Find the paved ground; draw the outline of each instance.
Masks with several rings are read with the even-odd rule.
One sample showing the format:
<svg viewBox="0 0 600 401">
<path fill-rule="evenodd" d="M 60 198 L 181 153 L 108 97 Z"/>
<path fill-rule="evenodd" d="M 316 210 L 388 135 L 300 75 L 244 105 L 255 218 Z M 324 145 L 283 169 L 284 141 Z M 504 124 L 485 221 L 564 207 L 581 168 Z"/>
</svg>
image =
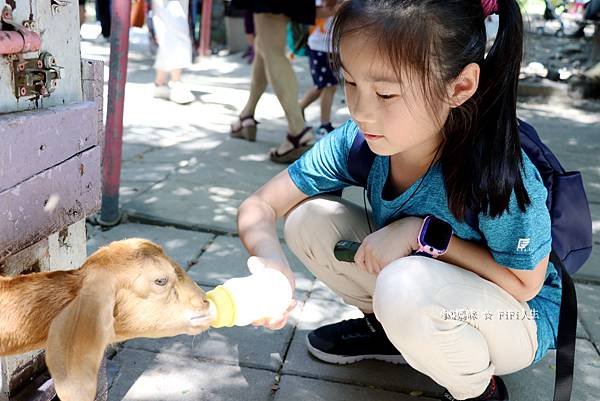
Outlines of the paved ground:
<svg viewBox="0 0 600 401">
<path fill-rule="evenodd" d="M 134 30 L 126 96 L 121 205 L 130 220 L 106 232 L 90 225 L 88 247 L 89 253 L 104 243 L 126 237 L 142 236 L 160 243 L 204 289 L 209 289 L 231 277 L 245 275 L 246 254 L 235 234 L 235 211 L 243 199 L 283 168 L 268 161 L 267 151 L 282 139 L 285 126 L 282 110 L 271 92 L 265 95 L 258 108 L 257 117 L 261 122 L 256 144 L 228 138 L 228 125 L 246 100 L 250 69 L 235 56 L 213 57 L 198 64 L 184 76 L 198 98 L 188 107 L 152 99 L 152 61 L 146 51 L 144 31 Z M 306 332 L 322 324 L 357 315 L 357 310 L 346 305 L 319 282 L 288 252 L 298 281 L 297 297 L 299 304 L 292 319 L 284 329 L 275 332 L 251 327 L 211 330 L 194 338 L 187 336 L 157 340 L 134 340 L 121 345 L 109 364 L 112 381 L 109 400 L 167 400 L 172 401 L 211 400 L 329 400 L 432 400 L 440 395 L 442 389 L 428 378 L 407 366 L 370 362 L 341 367 L 321 363 L 310 357 L 303 344 Z M 599 114 L 555 103 L 528 102 L 520 106 L 520 115 L 534 124 L 568 169 L 580 169 L 584 175 L 594 220 L 595 243 L 600 245 L 600 167 Z M 600 393 L 600 249 L 597 245 L 593 256 L 578 276 L 580 319 L 578 334 L 574 401 L 594 401 Z M 512 400 L 551 400 L 555 367 L 553 353 L 533 367 L 506 377 Z M 105 58 L 108 53 L 107 44 L 83 41 L 82 52 L 86 57 Z M 303 90 L 309 87 L 310 81 L 304 58 L 294 62 Z M 344 121 L 348 115 L 339 93 L 335 103 L 334 124 Z M 307 113 L 308 120 L 317 123 L 318 107 L 312 106 Z M 360 193 L 354 192 L 349 197 L 360 200 Z"/>
</svg>

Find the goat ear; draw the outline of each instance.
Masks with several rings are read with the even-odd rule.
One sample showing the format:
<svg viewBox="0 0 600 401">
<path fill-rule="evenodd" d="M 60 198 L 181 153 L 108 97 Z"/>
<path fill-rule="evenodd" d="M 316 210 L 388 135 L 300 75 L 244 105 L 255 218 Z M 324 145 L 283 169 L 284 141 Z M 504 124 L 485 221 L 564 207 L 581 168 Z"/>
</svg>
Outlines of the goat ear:
<svg viewBox="0 0 600 401">
<path fill-rule="evenodd" d="M 46 346 L 46 362 L 54 382 L 55 388 L 59 397 L 63 401 L 93 401 L 96 395 L 97 377 L 99 368 L 106 346 L 114 340 L 114 320 L 113 316 L 116 288 L 112 279 L 105 274 L 87 274 L 77 297 L 60 312 L 50 325 Z"/>
</svg>

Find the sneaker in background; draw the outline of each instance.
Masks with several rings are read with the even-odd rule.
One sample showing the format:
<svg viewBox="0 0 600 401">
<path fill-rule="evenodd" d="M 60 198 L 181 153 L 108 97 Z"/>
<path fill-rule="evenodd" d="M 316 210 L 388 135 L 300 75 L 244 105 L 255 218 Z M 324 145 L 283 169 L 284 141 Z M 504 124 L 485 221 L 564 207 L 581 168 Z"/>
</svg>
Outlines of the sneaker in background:
<svg viewBox="0 0 600 401">
<path fill-rule="evenodd" d="M 195 97 L 185 84 L 179 81 L 171 83 L 169 99 L 173 102 L 179 104 L 188 104 L 195 101 Z"/>
<path fill-rule="evenodd" d="M 321 125 L 316 131 L 316 135 L 318 139 L 320 139 L 326 135 L 331 132 L 335 129 L 332 125 L 331 123 L 324 123 L 326 124 L 321 124 Z"/>
<path fill-rule="evenodd" d="M 156 98 L 169 100 L 170 94 L 170 89 L 168 85 L 156 85 L 155 83 L 154 88 L 153 97 Z"/>
</svg>

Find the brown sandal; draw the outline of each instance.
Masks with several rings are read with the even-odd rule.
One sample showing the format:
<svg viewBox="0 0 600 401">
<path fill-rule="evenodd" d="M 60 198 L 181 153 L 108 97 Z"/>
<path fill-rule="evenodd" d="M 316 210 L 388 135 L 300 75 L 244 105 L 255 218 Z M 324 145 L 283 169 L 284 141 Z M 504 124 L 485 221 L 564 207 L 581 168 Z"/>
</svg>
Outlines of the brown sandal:
<svg viewBox="0 0 600 401">
<path fill-rule="evenodd" d="M 287 139 L 294 147 L 288 151 L 281 154 L 278 152 L 276 148 L 272 149 L 270 153 L 270 160 L 276 163 L 286 164 L 295 161 L 307 151 L 314 145 L 314 139 L 301 143 L 302 138 L 308 133 L 312 133 L 312 127 L 308 126 L 303 129 L 298 135 L 292 136 L 289 132 L 287 135 Z"/>
<path fill-rule="evenodd" d="M 253 142 L 256 140 L 257 126 L 259 123 L 255 120 L 253 116 L 238 117 L 238 120 L 231 124 L 230 137 L 234 138 L 243 139 Z"/>
</svg>

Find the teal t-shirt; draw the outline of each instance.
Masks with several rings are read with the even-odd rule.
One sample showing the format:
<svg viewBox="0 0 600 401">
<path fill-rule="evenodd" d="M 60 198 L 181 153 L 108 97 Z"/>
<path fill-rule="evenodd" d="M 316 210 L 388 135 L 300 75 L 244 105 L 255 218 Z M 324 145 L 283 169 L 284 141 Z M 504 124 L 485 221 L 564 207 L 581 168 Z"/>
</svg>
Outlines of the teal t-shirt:
<svg viewBox="0 0 600 401">
<path fill-rule="evenodd" d="M 547 191 L 536 168 L 523 152 L 524 165 L 522 172 L 523 181 L 531 201 L 525 212 L 519 209 L 513 192 L 508 211 L 495 218 L 479 213 L 479 232 L 463 221 L 458 221 L 450 211 L 441 167 L 439 163 L 432 166 L 429 172 L 395 199 L 384 199 L 383 192 L 389 172 L 389 157 L 376 156 L 370 170 L 366 191 L 371 206 L 375 231 L 402 217 L 433 215 L 450 223 L 457 237 L 471 241 L 481 241 L 483 237 L 496 262 L 513 269 L 533 270 L 539 261 L 551 252 L 551 221 L 546 205 Z M 319 141 L 312 149 L 288 168 L 288 173 L 295 184 L 305 195 L 312 196 L 338 190 L 351 185 L 353 181 L 348 171 L 347 163 L 348 155 L 359 128 L 350 120 Z M 560 278 L 553 264 L 549 263 L 543 288 L 537 296 L 528 302 L 533 314 L 526 318 L 535 318 L 537 325 L 538 347 L 534 362 L 540 361 L 549 349 L 555 348 L 562 288 Z"/>
</svg>

